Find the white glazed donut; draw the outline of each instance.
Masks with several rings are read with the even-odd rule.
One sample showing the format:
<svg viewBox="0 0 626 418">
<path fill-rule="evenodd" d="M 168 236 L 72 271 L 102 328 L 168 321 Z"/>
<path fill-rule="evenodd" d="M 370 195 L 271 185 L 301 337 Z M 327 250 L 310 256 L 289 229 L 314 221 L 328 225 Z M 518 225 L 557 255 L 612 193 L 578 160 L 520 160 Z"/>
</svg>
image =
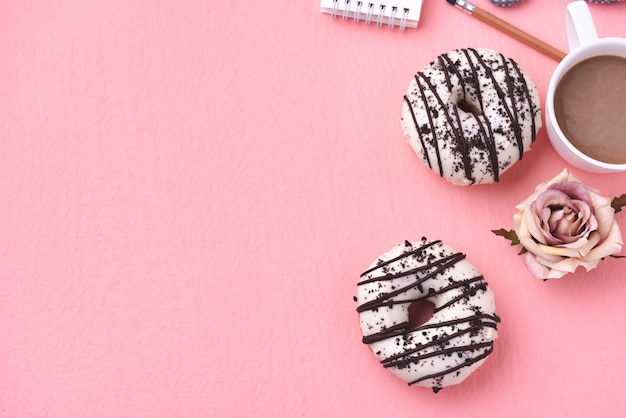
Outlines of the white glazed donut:
<svg viewBox="0 0 626 418">
<path fill-rule="evenodd" d="M 486 184 L 499 181 L 500 175 L 521 159 L 536 137 L 537 131 L 542 127 L 539 95 L 534 82 L 513 60 L 488 49 L 469 49 L 455 50 L 441 55 L 414 76 L 410 83 L 404 99 L 401 123 L 404 135 L 415 152 L 425 165 L 448 181 L 458 185 Z"/>
<path fill-rule="evenodd" d="M 432 241 L 422 238 L 421 242 L 413 243 L 407 241 L 382 255 L 361 275 L 356 298 L 364 344 L 368 344 L 383 366 L 408 383 L 432 388 L 435 393 L 444 387 L 460 383 L 481 365 L 492 351 L 500 318 L 496 315 L 494 297 L 483 277 L 464 255 L 438 241 Z M 409 307 L 412 303 L 424 300 L 431 302 L 435 306 L 433 315 L 427 322 L 416 327 L 410 327 Z"/>
</svg>

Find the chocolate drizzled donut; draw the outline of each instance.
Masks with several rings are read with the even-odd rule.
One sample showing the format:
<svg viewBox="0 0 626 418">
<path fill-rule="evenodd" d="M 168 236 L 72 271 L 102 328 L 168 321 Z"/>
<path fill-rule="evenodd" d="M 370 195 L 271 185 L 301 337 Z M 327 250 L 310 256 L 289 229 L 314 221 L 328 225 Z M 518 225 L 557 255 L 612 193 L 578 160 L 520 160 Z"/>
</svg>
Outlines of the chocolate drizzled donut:
<svg viewBox="0 0 626 418">
<path fill-rule="evenodd" d="M 483 363 L 492 350 L 500 318 L 496 315 L 493 295 L 482 275 L 467 261 L 464 254 L 457 252 L 440 241 L 432 241 L 422 238 L 421 242 L 413 243 L 407 241 L 384 254 L 363 273 L 358 284 L 358 310 L 364 343 L 368 344 L 383 366 L 408 383 L 432 388 L 436 393 L 443 387 L 460 383 Z M 410 304 L 425 300 L 435 305 L 433 315 L 426 323 L 416 326 L 411 325 L 409 310 Z"/>
<path fill-rule="evenodd" d="M 521 159 L 536 137 L 537 132 L 542 126 L 539 96 L 534 82 L 515 61 L 491 50 L 469 48 L 456 50 L 441 55 L 413 77 L 404 98 L 401 124 L 405 136 L 416 153 L 429 168 L 452 183 L 460 185 L 485 184 L 499 181 L 500 175 Z"/>
</svg>

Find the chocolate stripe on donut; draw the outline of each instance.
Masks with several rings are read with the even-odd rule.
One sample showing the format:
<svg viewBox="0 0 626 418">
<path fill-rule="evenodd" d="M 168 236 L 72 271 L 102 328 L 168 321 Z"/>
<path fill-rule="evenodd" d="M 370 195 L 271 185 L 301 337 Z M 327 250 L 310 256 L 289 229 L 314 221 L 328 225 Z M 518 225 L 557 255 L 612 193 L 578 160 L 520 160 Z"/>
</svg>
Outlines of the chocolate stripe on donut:
<svg viewBox="0 0 626 418">
<path fill-rule="evenodd" d="M 488 321 L 486 322 L 474 322 L 473 317 L 458 319 L 454 324 L 459 324 L 468 322 L 473 325 L 449 335 L 435 340 L 431 342 L 389 357 L 380 361 L 385 368 L 393 367 L 402 364 L 407 364 L 416 362 L 422 358 L 422 353 L 412 357 L 412 355 L 431 347 L 438 346 L 442 346 L 452 339 L 457 338 L 466 334 L 476 332 L 483 327 L 497 328 L 497 323 Z M 480 348 L 482 343 L 475 343 L 468 345 L 461 346 L 470 351 L 475 348 Z M 433 355 L 444 354 L 445 348 L 431 352 Z M 425 329 L 425 327 L 420 327 L 420 330 Z M 444 326 L 441 324 L 435 324 L 438 326 Z M 489 316 L 491 320 L 494 317 Z M 447 322 L 445 326 L 449 325 Z"/>
<path fill-rule="evenodd" d="M 519 158 L 521 161 L 524 151 L 524 147 L 521 135 L 521 128 L 516 116 L 517 110 L 516 112 L 514 97 L 514 92 L 510 91 L 513 111 L 506 102 L 506 94 L 498 84 L 492 70 L 482 58 L 476 49 L 470 48 L 468 50 L 472 52 L 485 71 L 487 75 L 491 80 L 500 100 L 502 107 L 506 112 L 508 117 L 511 122 L 513 130 L 518 147 Z M 508 70 L 507 59 L 501 54 L 498 55 L 503 59 L 503 64 L 505 72 L 505 81 L 510 90 L 512 81 Z"/>
<path fill-rule="evenodd" d="M 469 321 L 467 320 L 482 319 L 487 319 L 493 323 L 495 328 L 497 323 L 501 321 L 500 317 L 494 314 L 494 315 L 483 313 L 479 313 L 477 312 L 474 316 L 465 318 L 460 318 L 448 321 L 441 322 L 436 324 L 425 324 L 419 327 L 423 330 L 430 328 L 435 328 L 445 326 L 451 326 L 460 324 Z"/>
<path fill-rule="evenodd" d="M 403 358 L 427 348 L 434 346 L 439 346 L 444 344 L 450 340 L 469 333 L 474 333 L 485 327 L 497 329 L 497 323 L 501 320 L 496 317 L 488 316 L 496 322 L 481 322 L 468 328 L 426 344 L 422 345 L 417 348 L 406 350 L 401 353 L 382 360 L 381 363 L 387 367 L 393 367 L 392 362 L 400 358 Z M 400 323 L 383 331 L 366 336 L 362 338 L 362 342 L 369 345 L 375 342 L 384 340 L 395 337 L 402 336 L 410 332 L 419 331 L 429 328 L 441 328 L 450 325 L 451 321 L 432 325 L 425 327 L 421 327 L 414 329 L 410 329 L 407 322 Z M 467 322 L 472 323 L 474 316 L 457 319 L 453 324 L 459 324 Z M 416 358 L 412 357 L 414 361 L 415 363 Z M 467 346 L 471 348 L 475 346 Z M 440 354 L 440 351 L 435 353 Z"/>
<path fill-rule="evenodd" d="M 392 306 L 394 302 L 389 302 L 389 299 L 402 293 L 414 287 L 418 287 L 424 282 L 436 276 L 451 267 L 459 261 L 465 258 L 464 254 L 458 253 L 441 263 L 434 264 L 435 270 L 434 270 L 423 277 L 408 285 L 400 288 L 392 292 L 381 294 L 380 297 L 374 300 L 364 303 L 357 308 L 357 312 L 361 312 L 367 310 L 372 310 L 384 306 Z M 384 276 L 384 280 L 406 276 L 406 274 L 397 274 L 399 275 Z"/>
<path fill-rule="evenodd" d="M 454 346 L 450 348 L 443 349 L 413 356 L 409 356 L 403 359 L 390 362 L 383 362 L 383 367 L 387 368 L 392 367 L 402 367 L 407 365 L 430 357 L 434 357 L 440 355 L 447 355 L 452 353 L 456 353 L 462 357 L 462 351 L 474 351 L 483 348 L 493 346 L 493 340 L 488 342 L 458 346 Z"/>
<path fill-rule="evenodd" d="M 465 286 L 467 287 L 463 294 L 459 295 L 456 299 L 434 310 L 434 312 L 440 311 L 449 305 L 475 292 L 476 289 L 484 290 L 485 284 L 484 282 L 475 288 L 468 285 L 477 281 L 483 281 L 483 276 L 476 276 L 476 277 L 469 279 L 452 283 L 451 285 L 444 287 L 436 291 L 432 288 L 429 288 L 426 296 L 422 296 L 417 298 L 397 300 L 396 299 L 390 300 L 386 297 L 383 303 L 381 299 L 381 306 L 385 306 L 389 307 L 398 304 L 410 303 L 450 291 L 450 290 Z M 411 273 L 406 272 L 400 275 L 394 275 L 391 279 L 418 273 L 416 272 L 425 270 L 423 268 L 410 270 Z M 420 292 L 423 292 L 423 286 L 420 284 L 425 280 L 421 280 L 417 285 L 414 283 L 402 289 L 405 291 L 413 287 L 417 287 Z M 386 277 L 382 280 L 390 280 L 390 278 Z M 389 298 L 389 293 L 384 295 Z M 447 259 L 452 259 L 452 256 Z M 428 278 L 432 277 L 430 274 Z"/>
<path fill-rule="evenodd" d="M 470 112 L 477 124 L 481 132 L 481 138 L 484 145 L 488 152 L 488 158 L 495 182 L 499 182 L 499 168 L 497 152 L 495 144 L 495 140 L 491 126 L 485 118 L 481 119 L 476 113 Z M 451 71 L 456 75 L 463 90 L 463 99 L 467 104 L 467 88 L 464 78 L 459 71 L 450 58 L 448 54 L 442 54 L 438 59 L 448 86 L 448 90 L 452 91 L 452 84 L 450 80 Z M 462 51 L 470 68 L 471 76 L 470 80 L 473 82 L 476 93 L 481 115 L 484 114 L 484 104 L 479 83 L 479 75 L 473 62 L 466 49 L 460 51 Z"/>
<path fill-rule="evenodd" d="M 511 64 L 516 71 L 518 78 L 522 84 L 522 91 L 528 104 L 530 111 L 529 117 L 531 121 L 532 142 L 534 142 L 536 138 L 537 129 L 535 121 L 535 112 L 536 110 L 531 97 L 530 92 L 525 79 L 519 66 L 514 60 L 510 60 Z"/>
<path fill-rule="evenodd" d="M 381 360 L 382 364 L 387 367 L 393 367 L 393 363 L 403 358 L 408 358 L 413 354 L 418 353 L 422 350 L 436 346 L 442 347 L 449 341 L 453 339 L 469 333 L 476 332 L 483 327 L 490 327 L 494 328 L 497 326 L 489 321 L 484 323 L 480 322 L 467 328 L 466 328 L 444 337 L 435 340 L 431 342 L 409 350 L 406 350 L 399 354 Z M 467 346 L 470 350 L 482 343 L 475 343 Z M 472 317 L 464 318 L 465 322 L 471 322 Z M 413 360 L 406 363 L 414 362 Z M 442 350 L 438 350 L 437 352 Z"/>
<path fill-rule="evenodd" d="M 453 259 L 457 259 L 459 257 L 464 257 L 464 255 L 457 253 L 443 258 L 434 263 L 421 266 L 395 274 L 387 273 L 383 276 L 377 276 L 361 281 L 356 285 L 360 286 L 374 282 L 391 280 L 406 276 L 412 275 L 417 273 L 421 271 L 428 270 L 438 265 Z M 420 291 L 424 291 L 420 284 L 419 282 L 417 286 Z"/>
<path fill-rule="evenodd" d="M 444 309 L 462 299 L 467 297 L 472 296 L 479 290 L 486 291 L 486 284 L 483 280 L 482 276 L 478 276 L 480 277 L 476 278 L 482 282 L 476 286 L 468 286 L 464 292 L 451 300 L 447 303 L 435 309 L 434 312 L 437 312 Z M 451 287 L 449 288 L 459 287 L 457 286 Z M 462 284 L 465 285 L 465 283 Z"/>
<path fill-rule="evenodd" d="M 426 152 L 426 148 L 422 132 L 418 125 L 418 123 L 412 106 L 408 97 L 405 94 L 404 99 L 410 111 L 411 116 L 420 140 L 420 142 L 428 165 L 432 170 L 432 164 L 428 152 Z M 441 160 L 438 148 L 436 148 L 436 152 L 439 170 L 441 177 L 443 174 Z M 434 131 L 434 126 L 431 115 L 432 114 L 428 113 L 429 122 L 431 131 L 435 132 Z M 423 98 L 423 99 L 425 103 L 425 99 Z M 423 90 L 422 93 L 423 96 Z"/>
<path fill-rule="evenodd" d="M 495 144 L 495 140 L 491 126 L 487 119 L 483 117 L 482 120 L 475 112 L 470 112 L 474 118 L 481 132 L 480 136 L 484 145 L 488 152 L 488 158 L 495 182 L 499 182 L 499 168 L 497 151 Z M 481 89 L 479 83 L 479 75 L 473 62 L 466 49 L 461 50 L 467 61 L 471 74 L 471 81 L 473 82 L 480 110 L 480 114 L 483 115 L 485 110 Z M 462 76 L 447 54 L 443 54 L 449 65 L 444 73 L 447 74 L 448 68 L 451 68 L 457 75 L 463 89 L 464 100 L 467 104 L 467 89 Z"/>
<path fill-rule="evenodd" d="M 480 119 L 477 114 L 472 113 L 482 134 L 483 143 L 488 152 L 488 158 L 494 177 L 494 181 L 498 183 L 500 171 L 498 159 L 498 155 L 495 143 L 495 139 L 491 125 L 486 118 Z M 475 83 L 475 89 L 478 102 L 480 107 L 481 115 L 484 114 L 484 104 L 479 83 L 479 76 L 473 61 L 469 55 L 468 51 L 465 49 L 462 51 L 467 61 L 472 73 L 472 79 Z M 466 94 L 465 87 L 464 89 L 464 98 Z"/>
<path fill-rule="evenodd" d="M 442 55 L 437 58 L 438 62 L 442 69 L 446 69 L 446 64 L 443 60 L 447 60 L 451 67 L 457 75 L 459 75 L 455 68 L 452 64 L 447 55 Z M 448 71 L 444 70 L 444 77 L 448 90 L 452 91 L 453 86 L 450 77 L 451 74 Z M 459 80 L 463 89 L 464 95 L 465 97 L 465 86 L 462 77 L 459 77 Z"/>
<path fill-rule="evenodd" d="M 361 274 L 361 278 L 362 277 L 378 269 L 383 268 L 394 262 L 412 255 L 416 255 L 421 253 L 426 249 L 434 245 L 441 243 L 441 240 L 435 240 L 427 244 L 420 247 L 413 251 L 404 253 L 397 257 L 391 259 L 384 262 L 377 263 L 377 265 L 367 270 Z M 405 247 L 412 247 L 411 243 L 405 240 Z M 361 282 L 358 284 L 362 284 L 365 282 Z"/>
<path fill-rule="evenodd" d="M 429 80 L 427 76 L 420 72 L 415 77 L 416 82 L 420 89 L 423 95 L 425 95 L 424 88 L 420 82 L 420 79 L 424 81 L 428 88 L 433 94 L 444 114 L 453 133 L 454 139 L 462 159 L 466 178 L 472 182 L 475 181 L 471 172 L 472 166 L 469 156 L 469 148 L 467 142 L 464 137 L 460 119 L 458 123 L 458 127 L 453 123 L 452 119 L 446 110 L 446 107 L 440 95 L 436 93 L 436 89 Z M 439 149 L 439 143 L 436 136 L 436 131 L 433 131 L 434 142 L 436 146 L 437 153 L 440 154 Z M 443 168 L 440 163 L 440 172 L 443 173 Z M 447 71 L 444 67 L 444 72 L 447 73 Z M 428 103 L 424 102 L 426 107 Z M 431 117 L 429 111 L 429 120 Z"/>
<path fill-rule="evenodd" d="M 462 368 L 467 367 L 485 358 L 492 353 L 493 349 L 494 348 L 490 348 L 477 357 L 471 358 L 466 358 L 464 363 L 441 372 L 425 376 L 410 382 L 407 384 L 411 385 L 415 384 L 421 381 L 441 377 L 456 371 Z M 437 389 L 433 388 L 434 392 Z"/>
<path fill-rule="evenodd" d="M 381 332 L 377 333 L 371 334 L 362 338 L 362 342 L 369 345 L 375 342 L 384 340 L 393 337 L 397 335 L 401 335 L 405 334 L 409 326 L 408 322 L 403 322 L 388 328 Z"/>
<path fill-rule="evenodd" d="M 498 157 L 493 131 L 490 124 L 481 122 L 477 115 L 474 116 L 482 133 L 483 143 L 485 144 L 485 148 L 488 150 L 490 166 L 491 166 L 493 173 L 495 182 L 498 182 L 500 173 Z M 486 131 L 485 128 L 485 124 L 486 126 Z"/>
<path fill-rule="evenodd" d="M 518 143 L 519 151 L 519 159 L 521 160 L 523 156 L 524 151 L 524 147 L 522 137 L 522 132 L 520 123 L 518 121 L 518 115 L 517 108 L 515 100 L 516 97 L 513 80 L 510 74 L 507 59 L 502 54 L 498 54 L 502 60 L 503 66 L 505 73 L 505 79 L 508 91 L 509 96 L 511 100 L 511 107 L 512 114 L 511 119 L 513 122 L 513 127 L 516 138 Z M 502 101 L 506 107 L 506 101 L 503 96 Z"/>
<path fill-rule="evenodd" d="M 484 105 L 481 91 L 479 83 L 479 75 L 474 64 L 469 55 L 467 49 L 463 49 L 462 51 L 469 65 L 472 76 L 472 81 L 474 82 L 477 95 L 477 99 L 480 105 L 481 113 L 484 113 Z M 464 89 L 464 98 L 466 94 L 465 86 Z M 447 57 L 449 62 L 451 62 L 447 54 L 445 56 Z M 459 73 L 459 78 L 463 79 L 462 78 Z M 454 66 L 453 67 L 458 72 Z"/>
</svg>

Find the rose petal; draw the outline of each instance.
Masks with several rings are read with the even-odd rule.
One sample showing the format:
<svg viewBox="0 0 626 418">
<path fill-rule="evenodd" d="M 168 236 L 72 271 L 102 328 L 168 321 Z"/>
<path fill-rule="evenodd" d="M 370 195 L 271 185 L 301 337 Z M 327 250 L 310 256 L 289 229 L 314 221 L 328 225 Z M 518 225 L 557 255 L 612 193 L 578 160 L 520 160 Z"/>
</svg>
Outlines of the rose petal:
<svg viewBox="0 0 626 418">
<path fill-rule="evenodd" d="M 564 268 L 559 268 L 559 262 L 555 263 L 548 262 L 544 259 L 531 255 L 527 253 L 524 259 L 526 265 L 529 270 L 535 277 L 546 280 L 549 279 L 555 279 L 560 278 L 571 272 L 575 271 L 576 267 L 568 264 L 561 266 Z"/>
<path fill-rule="evenodd" d="M 613 222 L 609 231 L 609 234 L 604 240 L 601 244 L 595 247 L 585 256 L 585 260 L 597 260 L 620 252 L 622 248 L 623 244 L 621 233 L 619 226 L 616 222 Z"/>
<path fill-rule="evenodd" d="M 571 200 L 581 200 L 591 206 L 591 200 L 586 187 L 581 182 L 575 181 L 564 181 L 566 182 L 556 183 L 551 185 L 549 189 L 553 190 L 557 190 L 568 196 Z"/>
<path fill-rule="evenodd" d="M 586 237 L 598 228 L 598 223 L 595 217 L 591 214 L 591 210 L 585 202 L 578 201 L 571 202 L 576 205 L 581 204 L 578 213 L 576 209 L 568 208 L 564 208 L 558 212 L 560 219 L 553 221 L 551 218 L 551 226 L 550 231 L 555 238 L 560 241 L 558 244 L 563 244 L 566 246 L 577 246 L 576 241 Z M 557 212 L 554 212 L 556 218 Z"/>
<path fill-rule="evenodd" d="M 519 210 L 523 210 L 527 208 L 532 202 L 536 200 L 537 196 L 549 188 L 552 184 L 570 180 L 577 180 L 572 177 L 565 168 L 562 172 L 557 175 L 552 179 L 545 183 L 540 184 L 535 188 L 535 192 L 530 196 L 522 202 L 515 207 Z"/>
<path fill-rule="evenodd" d="M 520 244 L 529 252 L 544 259 L 552 261 L 558 261 L 561 257 L 557 255 L 549 254 L 542 250 L 543 249 L 538 246 L 541 245 L 546 248 L 552 248 L 554 247 L 549 247 L 542 244 L 538 244 L 533 241 L 530 237 L 525 236 L 520 238 Z"/>
<path fill-rule="evenodd" d="M 526 217 L 523 212 L 520 212 L 513 215 L 514 226 L 514 230 L 521 244 L 521 239 L 529 239 L 530 237 L 526 221 Z"/>
<path fill-rule="evenodd" d="M 569 273 L 574 273 L 578 267 L 582 266 L 588 271 L 596 267 L 597 265 L 597 261 L 594 266 L 593 263 L 589 263 L 581 262 L 579 259 L 565 258 L 560 261 L 551 265 L 551 272 L 560 272 L 559 278 Z M 555 276 L 550 278 L 556 278 Z"/>
<path fill-rule="evenodd" d="M 553 240 L 549 241 L 551 245 L 571 242 L 578 239 L 580 224 L 574 211 L 569 207 L 564 207 L 557 210 L 551 211 L 546 223 Z"/>
<path fill-rule="evenodd" d="M 530 204 L 529 208 L 533 215 L 528 217 L 528 227 L 531 234 L 538 242 L 550 245 L 557 245 L 573 243 L 581 237 L 586 235 L 597 227 L 597 222 L 593 220 L 588 223 L 592 216 L 592 211 L 590 207 L 585 201 L 571 198 L 563 192 L 553 187 L 538 195 L 535 201 Z M 578 187 L 579 183 L 570 182 L 568 189 L 574 190 L 577 195 L 581 195 L 587 200 L 586 190 L 581 191 L 584 187 Z"/>
<path fill-rule="evenodd" d="M 574 273 L 578 267 L 583 267 L 587 272 L 597 267 L 599 260 L 591 261 L 585 261 L 580 259 L 574 258 L 564 258 L 560 261 L 555 263 L 549 263 L 549 268 L 567 273 Z"/>
<path fill-rule="evenodd" d="M 611 206 L 611 199 L 600 196 L 593 193 L 589 195 L 592 197 L 592 202 L 595 216 L 598 222 L 598 231 L 602 237 L 606 237 L 608 235 L 613 223 L 614 219 L 614 210 Z"/>
<path fill-rule="evenodd" d="M 558 190 L 548 189 L 538 195 L 534 202 L 529 205 L 536 210 L 541 209 L 545 207 L 552 206 L 568 206 L 572 199 L 566 194 Z"/>
<path fill-rule="evenodd" d="M 524 216 L 526 221 L 528 232 L 535 240 L 541 243 L 548 244 L 551 237 L 550 233 L 543 230 L 539 217 L 535 215 L 537 215 L 536 211 L 534 211 L 531 204 L 531 207 L 524 211 Z M 549 208 L 548 213 L 544 215 L 549 217 Z"/>
<path fill-rule="evenodd" d="M 569 273 L 571 273 L 570 272 L 558 269 L 554 268 L 556 269 L 550 269 L 548 276 L 547 275 L 546 279 L 557 279 L 561 278 Z"/>
<path fill-rule="evenodd" d="M 568 248 L 563 246 L 549 246 L 541 244 L 539 246 L 542 251 L 546 254 L 557 256 L 572 258 L 579 258 L 587 255 L 601 239 L 600 235 L 597 232 L 590 234 L 589 238 L 580 240 L 580 246 L 572 248 Z"/>
<path fill-rule="evenodd" d="M 578 239 L 570 243 L 566 243 L 558 245 L 559 248 L 570 249 L 574 249 L 579 251 L 587 246 L 589 241 L 589 233 L 585 236 L 581 237 Z"/>
<path fill-rule="evenodd" d="M 537 261 L 537 256 L 530 253 L 526 253 L 524 259 L 527 268 L 533 276 L 539 279 L 546 279 L 549 273 L 549 269 Z"/>
</svg>

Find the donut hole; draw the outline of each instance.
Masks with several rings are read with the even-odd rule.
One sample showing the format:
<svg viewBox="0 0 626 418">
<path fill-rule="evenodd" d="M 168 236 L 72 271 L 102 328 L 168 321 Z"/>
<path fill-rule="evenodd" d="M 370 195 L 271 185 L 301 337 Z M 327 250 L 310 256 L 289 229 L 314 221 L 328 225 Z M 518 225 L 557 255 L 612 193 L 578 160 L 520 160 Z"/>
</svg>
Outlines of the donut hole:
<svg viewBox="0 0 626 418">
<path fill-rule="evenodd" d="M 467 113 L 470 113 L 476 115 L 474 116 L 479 116 L 483 114 L 479 106 L 475 103 L 468 101 L 463 98 L 460 98 L 457 102 L 456 104 L 458 108 Z"/>
<path fill-rule="evenodd" d="M 408 310 L 409 314 L 409 326 L 413 329 L 418 327 L 422 325 L 428 321 L 432 317 L 434 313 L 435 305 L 431 302 L 425 299 L 421 299 L 412 302 L 409 306 Z"/>
</svg>

